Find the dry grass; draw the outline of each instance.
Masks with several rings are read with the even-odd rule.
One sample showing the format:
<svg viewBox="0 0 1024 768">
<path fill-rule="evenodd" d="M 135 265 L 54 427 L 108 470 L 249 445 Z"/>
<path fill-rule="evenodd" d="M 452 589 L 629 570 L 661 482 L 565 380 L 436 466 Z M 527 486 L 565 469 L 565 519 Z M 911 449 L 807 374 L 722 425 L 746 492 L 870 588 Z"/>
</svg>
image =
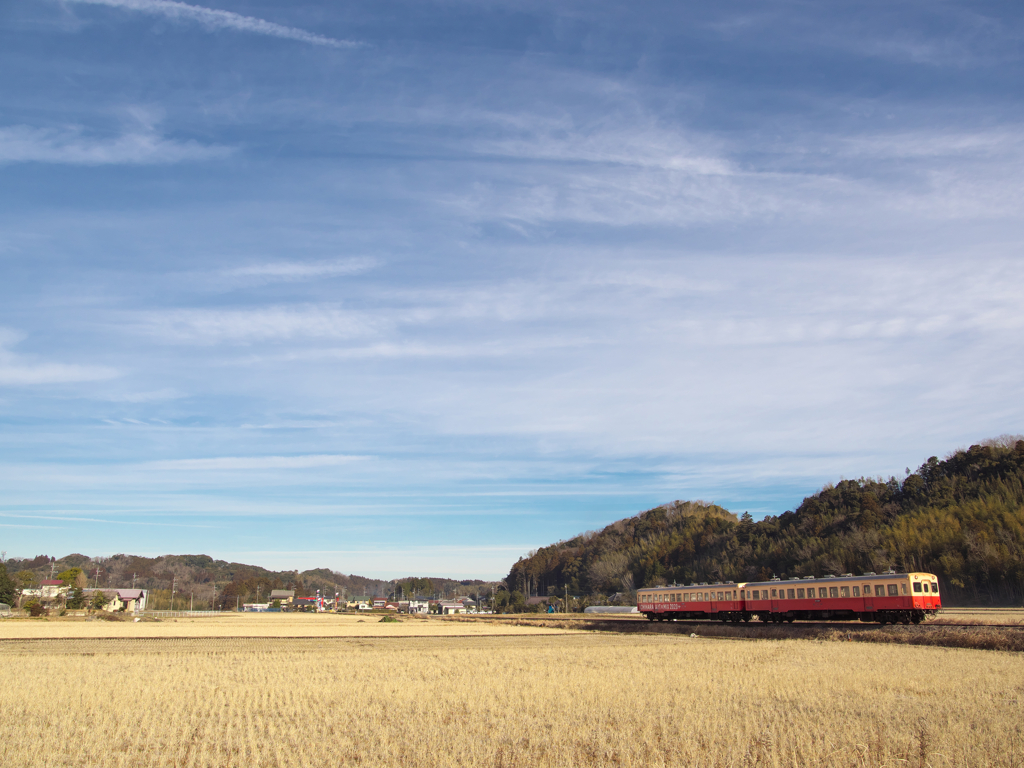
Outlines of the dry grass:
<svg viewBox="0 0 1024 768">
<path fill-rule="evenodd" d="M 0 764 L 23 766 L 547 766 L 1010 766 L 1021 765 L 1024 665 L 1019 655 L 933 648 L 798 641 L 730 641 L 676 636 L 581 633 L 552 636 L 289 639 L 13 640 L 0 644 L 8 673 L 0 681 Z"/>
<path fill-rule="evenodd" d="M 693 632 L 705 637 L 757 640 L 778 640 L 791 639 L 844 641 L 1024 652 L 1024 627 L 996 627 L 988 625 L 956 625 L 898 626 L 880 627 L 876 625 L 855 623 L 829 625 L 780 624 L 684 623 L 650 623 L 646 621 L 613 619 L 547 618 L 541 619 L 519 616 L 488 619 L 491 623 L 524 626 L 630 634 L 688 635 Z M 451 617 L 446 620 L 468 622 L 472 619 Z"/>
<path fill-rule="evenodd" d="M 253 637 L 276 638 L 299 637 L 408 637 L 485 636 L 519 634 L 563 634 L 565 629 L 477 623 L 454 624 L 437 618 L 407 617 L 396 623 L 380 623 L 381 614 L 353 615 L 290 613 L 232 613 L 215 617 L 162 619 L 158 621 L 144 620 L 137 623 L 129 618 L 123 621 L 88 620 L 84 618 L 17 618 L 0 620 L 0 639 L 109 638 L 113 639 L 191 637 Z"/>
<path fill-rule="evenodd" d="M 929 619 L 929 623 L 974 626 L 990 624 L 1017 625 L 1024 627 L 1024 609 L 1004 608 L 950 608 L 942 610 L 938 616 Z"/>
</svg>

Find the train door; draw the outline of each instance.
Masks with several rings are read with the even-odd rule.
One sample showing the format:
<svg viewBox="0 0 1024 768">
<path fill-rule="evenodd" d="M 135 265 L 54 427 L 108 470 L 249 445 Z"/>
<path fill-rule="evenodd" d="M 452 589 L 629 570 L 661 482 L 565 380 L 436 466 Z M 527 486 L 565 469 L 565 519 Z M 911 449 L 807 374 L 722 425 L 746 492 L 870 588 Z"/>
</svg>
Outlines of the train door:
<svg viewBox="0 0 1024 768">
<path fill-rule="evenodd" d="M 866 612 L 874 612 L 872 591 L 870 587 L 864 587 L 864 608 Z"/>
</svg>

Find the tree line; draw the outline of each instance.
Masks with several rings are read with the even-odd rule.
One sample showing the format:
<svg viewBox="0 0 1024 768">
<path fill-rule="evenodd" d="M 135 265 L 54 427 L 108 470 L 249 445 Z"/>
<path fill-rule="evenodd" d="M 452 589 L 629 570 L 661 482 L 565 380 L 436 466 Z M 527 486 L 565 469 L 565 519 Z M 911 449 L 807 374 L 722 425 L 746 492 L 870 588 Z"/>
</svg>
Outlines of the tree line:
<svg viewBox="0 0 1024 768">
<path fill-rule="evenodd" d="M 96 559 L 76 552 L 60 558 L 44 555 L 24 559 L 13 558 L 0 565 L 0 602 L 15 605 L 22 589 L 38 588 L 42 579 L 64 579 L 65 574 L 73 571 L 75 587 L 138 588 L 148 590 L 147 607 L 154 610 L 193 606 L 196 610 L 231 609 L 240 604 L 267 600 L 273 589 L 294 590 L 297 597 L 314 596 L 319 591 L 324 597 L 387 597 L 422 595 L 428 597 L 462 594 L 480 590 L 483 581 L 412 577 L 396 581 L 376 579 L 321 568 L 302 571 L 272 571 L 258 566 L 217 560 L 207 555 L 169 555 L 153 558 L 122 554 Z"/>
</svg>

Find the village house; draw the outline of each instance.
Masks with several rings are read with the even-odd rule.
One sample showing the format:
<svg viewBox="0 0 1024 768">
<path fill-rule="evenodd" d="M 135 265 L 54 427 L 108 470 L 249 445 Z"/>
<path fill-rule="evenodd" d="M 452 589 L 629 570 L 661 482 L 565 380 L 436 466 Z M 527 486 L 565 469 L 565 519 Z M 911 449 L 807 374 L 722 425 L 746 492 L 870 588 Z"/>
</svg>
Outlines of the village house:
<svg viewBox="0 0 1024 768">
<path fill-rule="evenodd" d="M 117 594 L 119 601 L 125 606 L 125 610 L 133 613 L 137 613 L 145 610 L 147 596 L 145 590 L 139 589 L 117 589 Z"/>
<path fill-rule="evenodd" d="M 102 595 L 105 601 L 100 609 L 106 612 L 114 612 L 122 610 L 126 605 L 121 599 L 119 595 L 119 590 L 104 588 L 97 589 L 87 588 L 83 592 L 87 607 L 92 608 L 94 600 L 97 594 Z"/>
<path fill-rule="evenodd" d="M 446 615 L 455 614 L 464 614 L 468 613 L 468 609 L 460 602 L 450 601 L 443 601 L 439 603 L 439 613 Z"/>
<path fill-rule="evenodd" d="M 405 601 L 399 601 L 398 606 L 399 613 L 414 614 L 425 614 L 429 613 L 429 601 L 423 600 L 409 600 Z"/>
<path fill-rule="evenodd" d="M 295 597 L 295 590 L 274 589 L 276 590 L 272 590 L 268 600 L 272 604 L 276 601 L 280 601 L 281 608 L 285 608 L 290 606 L 294 603 Z"/>
<path fill-rule="evenodd" d="M 25 598 L 35 598 L 45 601 L 53 600 L 67 596 L 70 588 L 65 585 L 62 580 L 41 580 L 39 588 L 30 588 L 21 590 L 21 595 Z"/>
</svg>

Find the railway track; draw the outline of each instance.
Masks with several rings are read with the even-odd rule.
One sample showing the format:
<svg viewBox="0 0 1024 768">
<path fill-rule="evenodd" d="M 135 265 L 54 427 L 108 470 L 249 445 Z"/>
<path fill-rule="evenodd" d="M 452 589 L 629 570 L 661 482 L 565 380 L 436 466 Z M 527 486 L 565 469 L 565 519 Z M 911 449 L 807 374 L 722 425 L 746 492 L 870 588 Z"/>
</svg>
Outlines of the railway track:
<svg viewBox="0 0 1024 768">
<path fill-rule="evenodd" d="M 714 620 L 681 620 L 651 621 L 642 617 L 624 617 L 612 619 L 594 619 L 590 621 L 612 624 L 627 624 L 634 628 L 645 626 L 653 627 L 671 625 L 682 627 L 741 627 L 764 628 L 774 627 L 778 628 L 833 629 L 867 629 L 900 628 L 927 630 L 942 629 L 1015 629 L 1024 631 L 1024 624 L 976 624 L 934 623 L 882 625 L 876 622 L 844 621 L 820 622 L 796 620 L 792 622 L 768 623 L 758 621 L 744 622 L 725 622 Z"/>
</svg>

